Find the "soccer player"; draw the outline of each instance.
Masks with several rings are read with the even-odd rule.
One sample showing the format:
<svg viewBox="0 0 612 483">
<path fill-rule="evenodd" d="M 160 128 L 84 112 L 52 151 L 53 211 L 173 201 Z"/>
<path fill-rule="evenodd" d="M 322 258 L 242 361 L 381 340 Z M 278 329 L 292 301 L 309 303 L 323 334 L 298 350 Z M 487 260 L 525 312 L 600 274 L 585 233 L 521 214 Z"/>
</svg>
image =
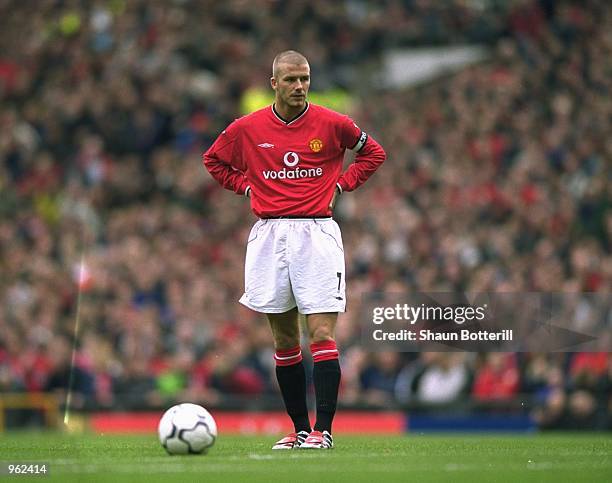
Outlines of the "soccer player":
<svg viewBox="0 0 612 483">
<path fill-rule="evenodd" d="M 309 448 L 324 449 L 333 447 L 332 431 L 341 374 L 334 334 L 338 313 L 345 310 L 345 268 L 342 238 L 338 225 L 331 217 L 337 195 L 354 190 L 365 182 L 385 160 L 385 153 L 379 144 L 365 133 L 348 117 L 306 101 L 311 79 L 307 58 L 295 51 L 284 51 L 274 58 L 270 84 L 275 93 L 274 104 L 236 120 L 227 127 L 203 156 L 204 165 L 215 179 L 225 188 L 250 198 L 252 211 L 259 219 L 252 228 L 247 243 L 245 267 L 245 292 L 239 301 L 250 309 L 266 314 L 271 327 L 275 346 L 276 375 L 286 409 L 294 424 L 294 432 L 274 444 L 273 449 Z M 306 380 L 301 351 L 298 312 L 305 315 L 314 365 L 313 378 L 316 400 L 316 422 L 311 429 L 306 400 Z M 343 159 L 347 148 L 357 152 L 354 162 L 343 172 Z"/>
</svg>

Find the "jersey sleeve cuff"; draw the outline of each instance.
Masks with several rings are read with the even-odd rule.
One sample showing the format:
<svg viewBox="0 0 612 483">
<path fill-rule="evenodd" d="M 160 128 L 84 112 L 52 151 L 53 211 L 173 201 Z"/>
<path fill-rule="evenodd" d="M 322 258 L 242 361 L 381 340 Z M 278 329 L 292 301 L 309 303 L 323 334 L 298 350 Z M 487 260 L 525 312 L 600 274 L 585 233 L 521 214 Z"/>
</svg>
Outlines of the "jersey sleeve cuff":
<svg viewBox="0 0 612 483">
<path fill-rule="evenodd" d="M 341 194 L 346 191 L 350 191 L 349 187 L 347 185 L 345 180 L 341 177 L 337 182 L 337 186 L 340 188 L 341 192 Z"/>
<path fill-rule="evenodd" d="M 246 197 L 250 197 L 250 193 L 251 189 L 250 185 L 246 187 L 245 190 L 244 194 Z"/>
</svg>

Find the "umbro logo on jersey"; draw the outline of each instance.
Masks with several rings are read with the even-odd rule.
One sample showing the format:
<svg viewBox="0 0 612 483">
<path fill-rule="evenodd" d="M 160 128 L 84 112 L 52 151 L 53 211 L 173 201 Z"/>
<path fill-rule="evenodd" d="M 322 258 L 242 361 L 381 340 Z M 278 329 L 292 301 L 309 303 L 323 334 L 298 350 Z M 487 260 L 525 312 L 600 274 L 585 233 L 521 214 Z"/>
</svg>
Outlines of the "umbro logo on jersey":
<svg viewBox="0 0 612 483">
<path fill-rule="evenodd" d="M 258 147 L 265 148 L 270 148 L 274 147 L 274 144 L 268 143 L 267 142 L 265 143 L 258 144 Z"/>
</svg>

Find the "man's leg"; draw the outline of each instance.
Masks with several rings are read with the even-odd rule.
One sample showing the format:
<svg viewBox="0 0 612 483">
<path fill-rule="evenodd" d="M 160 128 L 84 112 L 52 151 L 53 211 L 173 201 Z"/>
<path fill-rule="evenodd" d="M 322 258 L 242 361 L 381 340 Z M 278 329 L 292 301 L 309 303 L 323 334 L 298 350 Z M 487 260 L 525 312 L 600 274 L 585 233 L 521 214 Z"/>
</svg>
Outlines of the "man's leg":
<svg viewBox="0 0 612 483">
<path fill-rule="evenodd" d="M 313 372 L 313 377 L 316 399 L 316 422 L 313 430 L 321 432 L 326 431 L 331 434 L 332 422 L 335 414 L 341 374 L 338 358 L 338 352 L 334 336 L 337 319 L 337 313 L 321 313 L 307 315 L 307 322 L 311 343 L 310 347 L 314 363 Z"/>
<path fill-rule="evenodd" d="M 273 334 L 275 349 L 276 375 L 286 409 L 293 422 L 296 434 L 301 431 L 310 432 L 310 425 L 306 400 L 306 381 L 300 346 L 300 334 L 297 307 L 287 312 L 279 314 L 267 314 Z"/>
</svg>

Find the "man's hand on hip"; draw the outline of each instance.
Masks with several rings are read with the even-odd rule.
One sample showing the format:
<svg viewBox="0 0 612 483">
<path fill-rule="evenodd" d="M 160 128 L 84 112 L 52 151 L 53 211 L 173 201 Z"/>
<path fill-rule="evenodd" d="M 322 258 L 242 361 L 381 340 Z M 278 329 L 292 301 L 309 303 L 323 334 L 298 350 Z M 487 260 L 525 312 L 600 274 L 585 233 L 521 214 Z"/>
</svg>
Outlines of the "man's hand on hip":
<svg viewBox="0 0 612 483">
<path fill-rule="evenodd" d="M 340 194 L 340 189 L 336 186 L 334 193 L 328 207 L 331 210 L 333 210 L 337 201 L 337 199 Z"/>
</svg>

